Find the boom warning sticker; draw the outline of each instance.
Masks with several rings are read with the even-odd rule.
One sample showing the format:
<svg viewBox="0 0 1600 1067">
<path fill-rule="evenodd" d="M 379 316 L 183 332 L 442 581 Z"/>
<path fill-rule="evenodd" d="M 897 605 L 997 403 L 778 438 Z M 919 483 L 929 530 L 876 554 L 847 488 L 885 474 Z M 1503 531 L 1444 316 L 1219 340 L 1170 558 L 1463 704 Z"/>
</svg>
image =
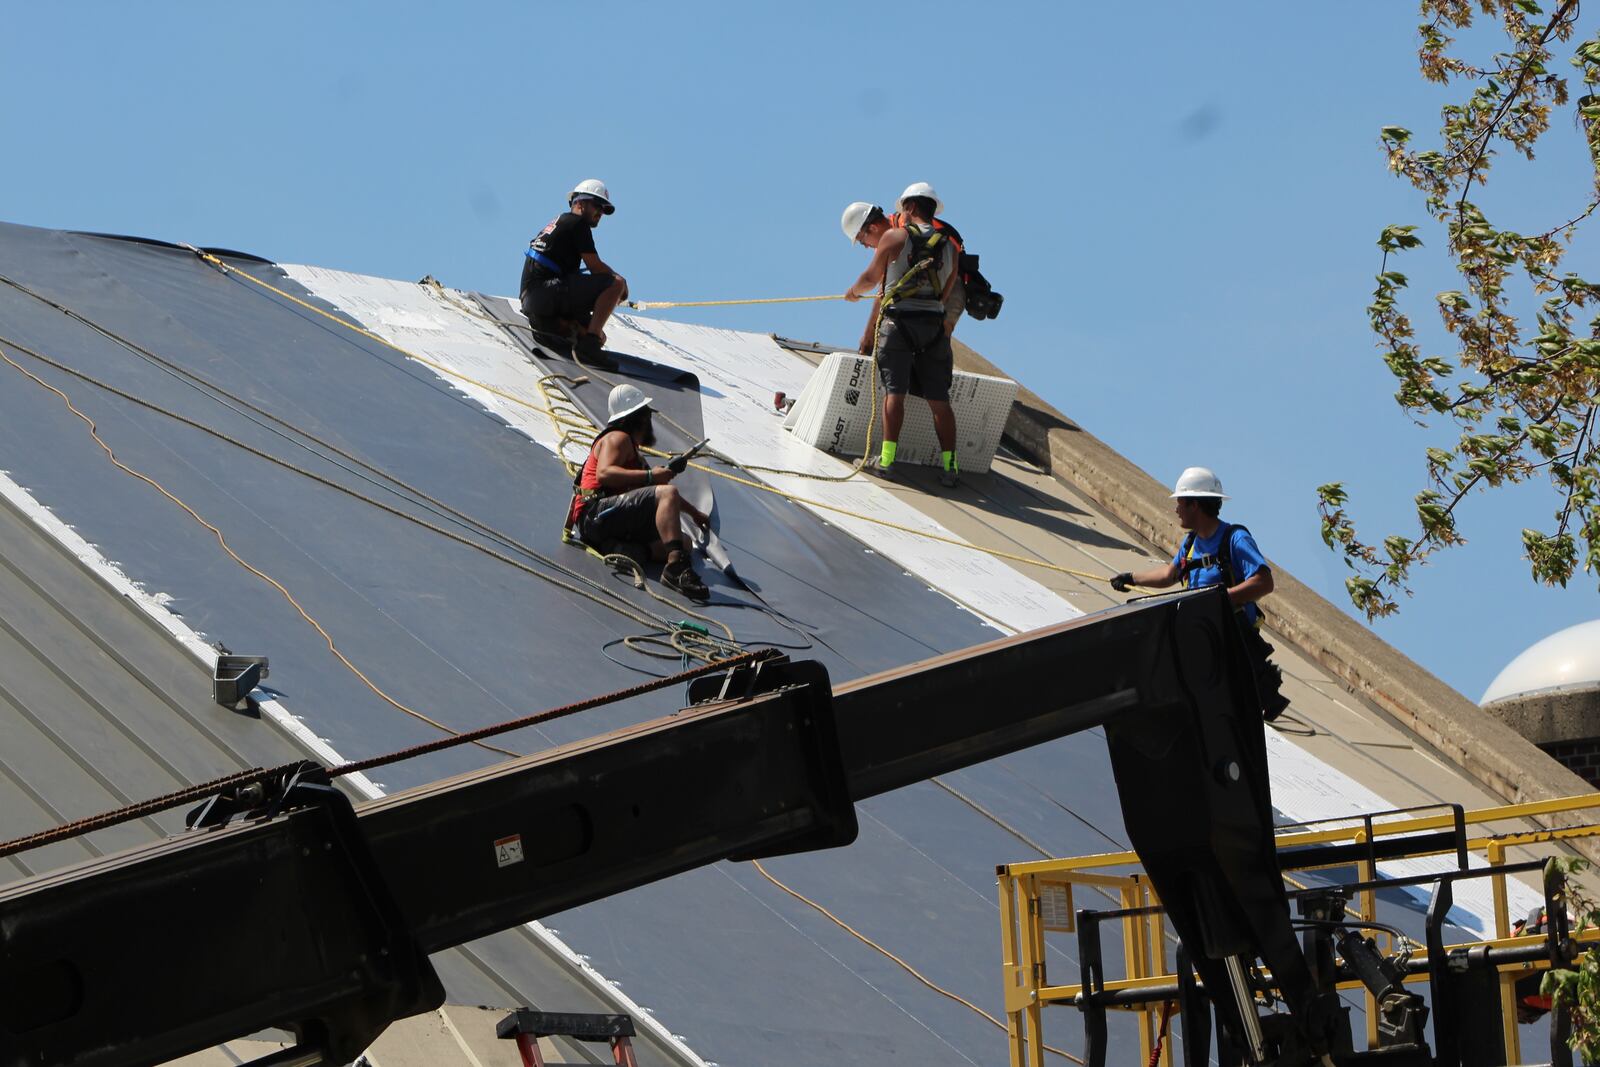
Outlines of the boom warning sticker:
<svg viewBox="0 0 1600 1067">
<path fill-rule="evenodd" d="M 524 857 L 520 833 L 496 840 L 494 843 L 497 866 L 502 868 L 522 862 Z"/>
</svg>

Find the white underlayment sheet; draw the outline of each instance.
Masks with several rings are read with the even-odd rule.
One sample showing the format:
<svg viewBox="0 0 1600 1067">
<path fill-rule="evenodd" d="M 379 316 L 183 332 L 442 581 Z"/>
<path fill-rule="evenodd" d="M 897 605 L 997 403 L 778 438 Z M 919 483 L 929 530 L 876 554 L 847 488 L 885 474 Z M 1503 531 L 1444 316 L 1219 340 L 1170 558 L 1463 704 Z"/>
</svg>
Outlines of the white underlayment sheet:
<svg viewBox="0 0 1600 1067">
<path fill-rule="evenodd" d="M 610 349 L 693 371 L 701 380 L 704 427 L 712 447 L 740 461 L 818 474 L 844 474 L 850 465 L 800 442 L 784 430 L 772 396 L 778 390 L 798 398 L 812 374 L 811 364 L 766 336 L 618 314 L 608 327 Z M 311 267 L 282 265 L 288 276 L 396 345 L 526 402 L 521 404 L 450 376 L 444 379 L 553 452 L 556 443 L 529 361 L 496 325 L 471 316 L 477 307 L 454 290 L 446 300 L 425 286 Z M 1003 630 L 1021 632 L 1079 616 L 1081 612 L 1002 561 L 967 548 L 943 544 L 827 510 L 813 509 L 824 521 L 834 523 Z M 1275 809 L 1287 821 L 1312 821 L 1390 809 L 1396 805 L 1270 730 L 1267 739 Z M 789 475 L 740 473 L 803 497 L 944 536 L 950 533 L 864 475 L 842 483 L 819 482 Z M 1493 930 L 1493 906 L 1488 879 L 1459 885 L 1452 920 L 1479 933 Z M 1447 869 L 1449 858 L 1383 863 L 1381 872 L 1393 878 Z M 1508 883 L 1512 915 L 1524 914 L 1543 899 L 1534 890 L 1514 881 Z"/>
<path fill-rule="evenodd" d="M 500 326 L 465 313 L 478 310 L 469 299 L 451 290 L 449 295 L 461 301 L 459 306 L 423 285 L 300 265 L 280 265 L 290 278 L 349 315 L 369 331 L 462 377 L 440 375 L 442 380 L 502 418 L 541 445 L 555 452 L 558 438 L 537 385 L 538 374 L 525 355 L 506 340 Z"/>
</svg>

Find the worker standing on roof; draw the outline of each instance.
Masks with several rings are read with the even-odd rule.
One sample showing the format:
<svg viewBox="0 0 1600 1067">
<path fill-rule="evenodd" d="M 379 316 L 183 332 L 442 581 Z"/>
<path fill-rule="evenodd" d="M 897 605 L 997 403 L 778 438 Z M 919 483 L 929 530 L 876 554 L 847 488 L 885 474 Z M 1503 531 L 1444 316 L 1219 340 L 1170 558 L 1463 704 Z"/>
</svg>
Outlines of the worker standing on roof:
<svg viewBox="0 0 1600 1067">
<path fill-rule="evenodd" d="M 900 212 L 888 217 L 892 226 L 904 226 L 911 222 L 928 223 L 946 236 L 953 249 L 952 254 L 957 265 L 956 278 L 945 301 L 945 329 L 947 335 L 951 335 L 965 307 L 965 288 L 959 266 L 964 247 L 959 231 L 941 216 L 945 208 L 931 184 L 926 182 L 916 182 L 907 187 L 898 201 Z"/>
<path fill-rule="evenodd" d="M 881 476 L 893 477 L 899 434 L 903 423 L 905 398 L 914 384 L 929 406 L 941 450 L 940 484 L 946 487 L 956 486 L 959 472 L 955 454 L 956 424 L 948 399 L 954 361 L 946 321 L 946 304 L 957 278 L 957 256 L 949 241 L 931 223 L 916 216 L 899 227 L 892 224 L 880 207 L 857 201 L 846 208 L 840 222 L 847 239 L 875 250 L 873 258 L 861 276 L 845 291 L 845 300 L 857 301 L 880 292 L 859 349 L 864 355 L 876 351 L 879 375 L 884 389 L 882 450 L 876 469 Z"/>
<path fill-rule="evenodd" d="M 1253 672 L 1264 721 L 1273 721 L 1288 707 L 1288 699 L 1281 694 L 1282 670 L 1270 661 L 1274 648 L 1260 634 L 1262 615 L 1257 602 L 1274 590 L 1273 574 L 1247 527 L 1220 520 L 1221 502 L 1228 499 L 1217 476 L 1207 467 L 1190 467 L 1183 471 L 1171 495 L 1180 526 L 1189 533 L 1171 562 L 1159 568 L 1118 574 L 1109 581 L 1114 589 L 1125 593 L 1131 585 L 1160 589 L 1182 581 L 1190 590 L 1224 584 L 1235 611 Z"/>
<path fill-rule="evenodd" d="M 556 217 L 531 241 L 523 263 L 520 293 L 522 310 L 536 332 L 563 335 L 576 330 L 575 354 L 590 361 L 612 363 L 600 354 L 605 340 L 604 326 L 614 308 L 629 295 L 626 280 L 598 256 L 592 232 L 603 216 L 615 212 L 606 186 L 596 178 L 580 182 L 569 194 L 569 210 Z"/>
<path fill-rule="evenodd" d="M 655 443 L 651 402 L 637 387 L 626 383 L 615 386 L 608 397 L 608 423 L 595 438 L 578 477 L 574 501 L 568 516 L 568 527 L 575 527 L 584 542 L 602 552 L 615 552 L 620 542 L 646 544 L 653 558 L 666 561 L 660 580 L 664 585 L 692 599 L 705 600 L 709 590 L 693 568 L 683 538 L 681 519 L 685 515 L 705 529 L 710 519 L 688 502 L 670 482 L 687 466 L 687 455 L 655 468 L 646 465 L 639 450 Z"/>
</svg>

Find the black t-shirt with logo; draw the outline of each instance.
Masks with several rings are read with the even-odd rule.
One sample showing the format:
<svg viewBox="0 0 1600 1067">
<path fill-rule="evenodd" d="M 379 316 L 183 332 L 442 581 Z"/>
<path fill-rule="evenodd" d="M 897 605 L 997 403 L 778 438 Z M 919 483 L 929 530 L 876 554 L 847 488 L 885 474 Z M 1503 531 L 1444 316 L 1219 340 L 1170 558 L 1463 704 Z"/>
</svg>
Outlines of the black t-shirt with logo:
<svg viewBox="0 0 1600 1067">
<path fill-rule="evenodd" d="M 562 214 L 547 225 L 530 243 L 530 248 L 546 259 L 555 263 L 564 276 L 577 271 L 582 261 L 582 255 L 596 252 L 592 227 L 579 215 L 570 211 Z M 530 256 L 527 262 L 534 263 Z"/>
</svg>

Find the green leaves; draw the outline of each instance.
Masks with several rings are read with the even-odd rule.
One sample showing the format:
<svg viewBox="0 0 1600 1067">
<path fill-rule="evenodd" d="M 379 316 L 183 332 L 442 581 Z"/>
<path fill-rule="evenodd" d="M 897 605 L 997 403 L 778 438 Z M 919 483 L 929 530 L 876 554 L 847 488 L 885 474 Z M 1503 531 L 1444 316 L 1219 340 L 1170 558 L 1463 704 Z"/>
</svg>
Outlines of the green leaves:
<svg viewBox="0 0 1600 1067">
<path fill-rule="evenodd" d="M 1545 973 L 1540 984 L 1541 994 L 1551 997 L 1555 1004 L 1566 1008 L 1572 1021 L 1571 1047 L 1581 1055 L 1584 1062 L 1593 1063 L 1600 1054 L 1600 985 L 1600 952 L 1592 946 L 1577 955 L 1569 967 L 1553 967 Z M 1590 868 L 1586 860 L 1574 858 L 1551 858 L 1545 865 L 1544 879 L 1554 908 L 1565 910 L 1575 916 L 1574 932 L 1584 932 L 1600 924 L 1600 909 L 1577 886 L 1571 877 Z"/>
<path fill-rule="evenodd" d="M 1553 526 L 1524 531 L 1522 545 L 1535 581 L 1563 585 L 1581 566 L 1600 577 L 1600 315 L 1579 331 L 1576 313 L 1600 302 L 1600 283 L 1560 268 L 1576 231 L 1600 209 L 1600 32 L 1569 47 L 1570 59 L 1591 91 L 1576 100 L 1575 123 L 1551 123 L 1569 101 L 1566 79 L 1556 74 L 1553 47 L 1572 40 L 1578 9 L 1573 0 L 1557 0 L 1549 13 L 1535 0 L 1420 0 L 1419 65 L 1425 79 L 1444 84 L 1465 80 L 1471 87 L 1441 108 L 1438 143 L 1418 145 L 1410 128 L 1386 124 L 1378 133 L 1388 167 L 1420 192 L 1423 210 L 1444 233 L 1443 248 L 1461 279 L 1432 298 L 1448 351 L 1436 351 L 1434 336 L 1420 336 L 1404 304 L 1410 279 L 1390 266 L 1390 257 L 1423 245 L 1417 224 L 1385 225 L 1376 241 L 1383 256 L 1367 312 L 1381 358 L 1396 381 L 1396 404 L 1418 422 L 1446 415 L 1460 432 L 1455 448 L 1426 448 L 1423 490 L 1414 499 L 1416 530 L 1390 533 L 1369 544 L 1357 534 L 1344 484 L 1332 481 L 1318 489 L 1322 539 L 1353 570 L 1346 587 L 1352 602 L 1371 619 L 1393 613 L 1415 567 L 1434 553 L 1465 542 L 1457 524 L 1466 496 L 1542 475 L 1556 502 Z M 1495 155 L 1508 149 L 1532 161 L 1541 138 L 1552 131 L 1577 138 L 1594 167 L 1592 197 L 1548 219 L 1545 199 L 1495 208 L 1542 223 L 1549 228 L 1532 233 L 1499 225 L 1471 197 L 1489 179 Z M 1493 18 L 1505 35 L 1503 49 L 1476 63 L 1453 53 L 1455 32 L 1472 25 L 1476 13 Z"/>
<path fill-rule="evenodd" d="M 1414 236 L 1416 225 L 1391 225 L 1384 228 L 1380 234 L 1377 244 L 1386 252 L 1391 252 L 1418 247 L 1422 243 L 1420 239 Z M 1404 275 L 1398 275 L 1401 285 L 1405 284 Z"/>
</svg>

